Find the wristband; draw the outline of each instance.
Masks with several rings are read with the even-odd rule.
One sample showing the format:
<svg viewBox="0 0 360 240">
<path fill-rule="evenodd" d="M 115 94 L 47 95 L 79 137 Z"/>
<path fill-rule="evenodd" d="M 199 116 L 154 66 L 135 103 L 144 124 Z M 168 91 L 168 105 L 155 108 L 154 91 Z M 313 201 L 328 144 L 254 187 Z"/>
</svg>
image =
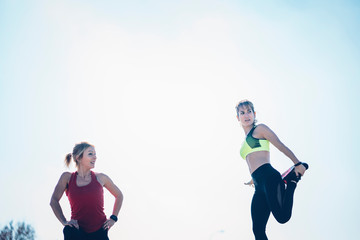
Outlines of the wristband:
<svg viewBox="0 0 360 240">
<path fill-rule="evenodd" d="M 303 162 L 299 162 L 294 165 L 295 167 L 301 165 L 302 163 Z"/>
<path fill-rule="evenodd" d="M 110 218 L 111 219 L 115 221 L 116 223 L 118 220 L 117 216 L 113 215 L 111 215 Z"/>
</svg>

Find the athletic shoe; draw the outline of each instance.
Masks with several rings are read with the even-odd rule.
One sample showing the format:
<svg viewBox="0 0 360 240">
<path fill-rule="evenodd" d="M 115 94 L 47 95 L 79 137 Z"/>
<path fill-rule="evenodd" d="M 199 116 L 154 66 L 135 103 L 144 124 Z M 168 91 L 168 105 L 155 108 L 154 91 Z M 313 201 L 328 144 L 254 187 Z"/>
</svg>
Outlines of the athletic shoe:
<svg viewBox="0 0 360 240">
<path fill-rule="evenodd" d="M 283 180 L 285 183 L 286 184 L 291 181 L 293 181 L 297 183 L 301 178 L 301 175 L 297 176 L 294 170 L 295 168 L 295 166 L 293 166 L 290 168 L 281 175 Z M 306 169 L 306 171 L 309 167 L 307 163 L 301 163 Z"/>
</svg>

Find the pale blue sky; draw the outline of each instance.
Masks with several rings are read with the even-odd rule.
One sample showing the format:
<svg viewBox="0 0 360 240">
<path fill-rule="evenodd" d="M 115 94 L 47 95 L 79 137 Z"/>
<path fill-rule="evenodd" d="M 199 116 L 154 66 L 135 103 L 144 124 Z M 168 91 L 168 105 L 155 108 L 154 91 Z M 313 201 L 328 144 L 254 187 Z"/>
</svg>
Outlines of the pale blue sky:
<svg viewBox="0 0 360 240">
<path fill-rule="evenodd" d="M 85 140 L 95 144 L 98 156 L 95 171 L 107 173 L 123 191 L 125 198 L 119 221 L 110 232 L 111 239 L 164 239 L 219 240 L 252 239 L 250 205 L 253 190 L 242 184 L 250 178 L 246 164 L 239 156 L 239 149 L 244 135 L 237 121 L 234 108 L 237 101 L 247 98 L 254 102 L 259 122 L 267 124 L 300 159 L 309 163 L 310 169 L 296 191 L 293 217 L 289 223 L 280 226 L 272 217 L 268 225 L 268 235 L 270 239 L 324 239 L 353 239 L 360 234 L 358 222 L 360 196 L 357 177 L 360 167 L 356 147 L 358 135 L 360 75 L 359 65 L 360 55 L 360 4 L 354 1 L 184 1 L 173 3 L 166 1 L 39 1 L 0 1 L 0 142 L 1 161 L 0 180 L 0 228 L 11 220 L 28 222 L 34 226 L 39 240 L 62 239 L 62 228 L 49 206 L 50 197 L 60 175 L 65 170 L 63 159 L 76 142 Z M 272 164 L 281 172 L 292 164 L 272 146 L 271 153 Z M 114 199 L 106 193 L 106 214 L 110 215 Z M 65 195 L 61 202 L 66 216 L 70 218 L 68 201 Z M 309 229 L 301 234 L 294 234 L 302 229 Z"/>
</svg>

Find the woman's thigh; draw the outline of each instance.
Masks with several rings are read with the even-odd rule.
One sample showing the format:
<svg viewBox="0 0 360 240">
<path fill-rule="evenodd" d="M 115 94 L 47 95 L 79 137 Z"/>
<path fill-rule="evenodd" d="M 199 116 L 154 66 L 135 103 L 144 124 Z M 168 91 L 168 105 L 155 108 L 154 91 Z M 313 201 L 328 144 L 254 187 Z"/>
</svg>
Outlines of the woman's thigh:
<svg viewBox="0 0 360 240">
<path fill-rule="evenodd" d="M 285 190 L 285 186 L 280 174 L 278 173 L 274 173 L 273 175 L 268 177 L 265 184 L 265 192 L 269 207 L 273 213 L 276 212 L 280 212 L 283 207 L 284 196 Z"/>
<path fill-rule="evenodd" d="M 65 226 L 63 230 L 64 238 L 64 240 L 83 240 L 81 232 L 77 228 L 69 226 Z"/>
</svg>

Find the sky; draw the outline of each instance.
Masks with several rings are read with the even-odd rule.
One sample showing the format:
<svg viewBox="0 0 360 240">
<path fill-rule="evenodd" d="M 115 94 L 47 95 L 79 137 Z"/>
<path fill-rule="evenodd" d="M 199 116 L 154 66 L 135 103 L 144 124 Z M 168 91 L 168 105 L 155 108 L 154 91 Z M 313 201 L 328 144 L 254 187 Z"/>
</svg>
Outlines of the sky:
<svg viewBox="0 0 360 240">
<path fill-rule="evenodd" d="M 62 226 L 53 213 L 49 204 L 51 195 L 62 172 L 76 170 L 73 164 L 68 170 L 62 161 L 77 142 L 87 141 L 95 145 L 98 157 L 94 171 L 106 173 L 123 192 L 124 200 L 118 221 L 109 232 L 110 239 L 136 240 L 147 239 L 233 240 L 238 239 L 252 239 L 250 204 L 254 189 L 243 185 L 251 178 L 246 164 L 238 153 L 245 134 L 236 119 L 235 105 L 239 100 L 248 99 L 254 103 L 258 121 L 269 126 L 300 160 L 311 166 L 296 189 L 292 219 L 283 226 L 270 217 L 267 229 L 268 239 L 353 239 L 359 235 L 360 195 L 357 178 L 360 168 L 356 141 L 360 133 L 357 123 L 360 117 L 359 103 L 360 77 L 360 4 L 356 1 L 270 1 L 225 0 L 159 1 L 155 0 L 113 1 L 68 1 L 20 1 L 0 0 L 0 164 L 0 229 L 10 221 L 23 221 L 34 226 L 38 240 L 63 239 Z M 271 145 L 271 164 L 281 172 L 291 167 L 291 161 Z M 105 214 L 111 215 L 114 198 L 105 190 Z M 65 216 L 70 219 L 69 201 L 64 194 L 61 203 Z"/>
</svg>

